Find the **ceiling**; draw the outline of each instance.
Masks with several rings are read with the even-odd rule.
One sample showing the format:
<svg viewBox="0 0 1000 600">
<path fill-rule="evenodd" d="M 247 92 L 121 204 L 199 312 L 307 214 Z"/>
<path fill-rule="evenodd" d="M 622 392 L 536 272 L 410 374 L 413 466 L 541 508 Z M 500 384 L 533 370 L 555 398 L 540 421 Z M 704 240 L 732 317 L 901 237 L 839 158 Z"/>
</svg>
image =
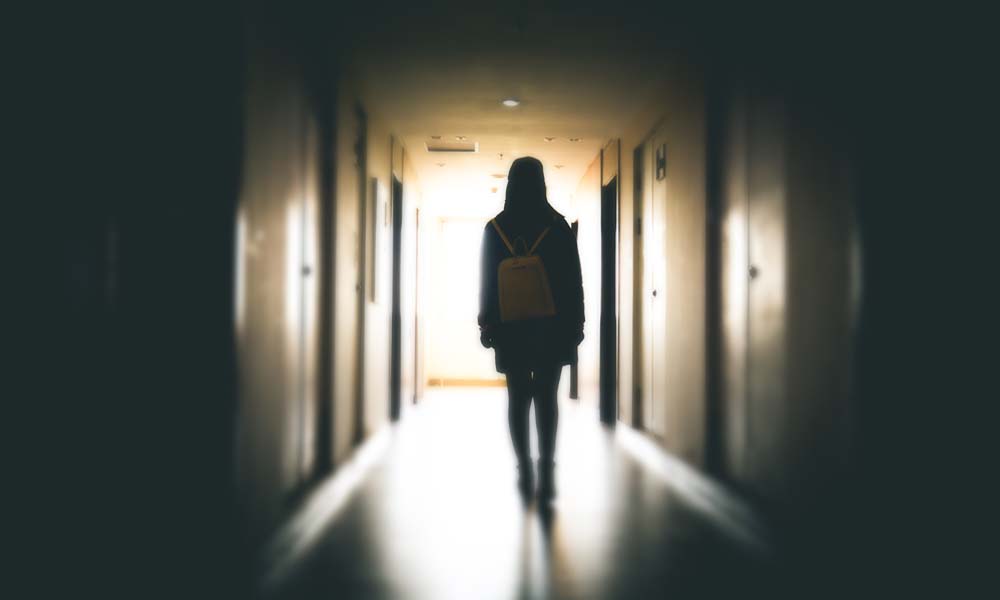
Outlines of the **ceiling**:
<svg viewBox="0 0 1000 600">
<path fill-rule="evenodd" d="M 650 100 L 665 70 L 656 67 L 655 58 L 664 56 L 657 45 L 661 41 L 647 23 L 627 23 L 600 12 L 571 12 L 552 3 L 542 9 L 506 5 L 492 9 L 459 9 L 443 4 L 434 9 L 412 9 L 381 16 L 352 37 L 348 55 L 370 109 L 402 140 L 417 171 L 426 200 L 449 201 L 474 213 L 493 210 L 506 182 L 493 174 L 505 174 L 514 158 L 530 154 L 543 161 L 550 197 L 556 205 L 564 204 L 605 142 L 617 135 Z M 458 135 L 480 144 L 477 154 L 429 153 L 424 149 L 431 136 L 441 136 L 441 141 L 455 141 Z M 522 103 L 511 109 L 500 102 L 513 97 Z"/>
</svg>

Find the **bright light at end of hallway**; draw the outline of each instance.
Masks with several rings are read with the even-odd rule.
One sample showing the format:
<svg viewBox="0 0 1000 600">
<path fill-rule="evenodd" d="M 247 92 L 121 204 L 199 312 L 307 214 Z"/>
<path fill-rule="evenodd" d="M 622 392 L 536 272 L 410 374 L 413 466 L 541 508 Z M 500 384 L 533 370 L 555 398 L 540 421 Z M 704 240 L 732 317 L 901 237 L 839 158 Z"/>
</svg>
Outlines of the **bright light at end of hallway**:
<svg viewBox="0 0 1000 600">
<path fill-rule="evenodd" d="M 504 106 L 509 107 L 515 107 L 519 106 L 520 102 L 519 100 L 512 98 L 507 98 L 501 101 Z"/>
</svg>

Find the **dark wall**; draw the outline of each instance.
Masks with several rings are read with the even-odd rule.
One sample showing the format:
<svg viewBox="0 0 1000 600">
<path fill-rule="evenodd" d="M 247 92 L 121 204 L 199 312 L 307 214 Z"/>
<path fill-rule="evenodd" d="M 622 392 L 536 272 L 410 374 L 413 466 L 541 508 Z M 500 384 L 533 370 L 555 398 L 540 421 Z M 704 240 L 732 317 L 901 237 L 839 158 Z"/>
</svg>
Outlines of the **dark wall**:
<svg viewBox="0 0 1000 600">
<path fill-rule="evenodd" d="M 34 385 L 54 427 L 46 437 L 46 462 L 32 458 L 41 486 L 35 488 L 53 535 L 33 534 L 32 558 L 66 573 L 36 578 L 33 586 L 83 593 L 93 589 L 109 597 L 188 597 L 249 597 L 252 554 L 237 474 L 240 405 L 234 307 L 236 218 L 240 196 L 265 176 L 247 177 L 248 143 L 260 141 L 260 127 L 248 130 L 248 111 L 252 81 L 281 94 L 288 87 L 319 122 L 323 53 L 312 28 L 287 13 L 256 14 L 251 10 L 222 6 L 194 14 L 178 12 L 145 18 L 120 13 L 119 20 L 94 23 L 88 33 L 113 49 L 114 62 L 91 64 L 92 72 L 73 78 L 82 99 L 89 86 L 100 88 L 102 99 L 74 117 L 90 129 L 72 166 L 52 168 L 45 249 L 47 285 L 55 304 L 35 336 L 42 348 Z M 261 52 L 295 67 L 275 73 L 259 68 Z M 315 169 L 316 187 L 328 192 L 332 184 Z M 61 147 L 78 142 L 67 129 Z M 66 87 L 62 105 L 71 105 Z"/>
<path fill-rule="evenodd" d="M 940 187 L 949 159 L 937 151 L 940 108 L 938 91 L 937 75 L 920 74 L 924 57 L 915 29 L 896 30 L 888 13 L 876 10 L 859 21 L 848 8 L 828 12 L 821 23 L 790 11 L 761 7 L 715 27 L 705 48 L 713 76 L 716 182 L 709 187 L 719 196 L 720 276 L 720 387 L 713 396 L 721 470 L 759 499 L 780 525 L 801 582 L 828 579 L 832 596 L 864 580 L 867 589 L 920 588 L 906 573 L 916 567 L 951 569 L 951 560 L 940 552 L 951 535 L 935 524 L 918 525 L 934 507 L 953 506 L 935 472 L 952 482 L 973 454 L 960 454 L 952 411 L 943 405 L 972 379 L 946 376 L 972 347 L 951 342 L 940 327 L 952 319 L 941 297 L 955 291 L 953 276 L 965 268 L 948 224 L 965 178 L 951 178 L 950 186 Z M 780 239 L 782 264 L 754 264 L 753 255 L 739 266 L 727 265 L 727 215 L 753 210 L 754 201 L 777 197 L 772 239 Z M 781 309 L 768 352 L 781 360 L 753 361 L 755 317 L 753 297 L 727 322 L 727 294 L 748 293 L 731 283 L 751 266 L 759 267 L 758 286 L 777 265 L 786 280 L 774 290 Z M 929 281 L 922 265 L 951 265 Z M 753 222 L 734 231 L 753 236 Z"/>
</svg>

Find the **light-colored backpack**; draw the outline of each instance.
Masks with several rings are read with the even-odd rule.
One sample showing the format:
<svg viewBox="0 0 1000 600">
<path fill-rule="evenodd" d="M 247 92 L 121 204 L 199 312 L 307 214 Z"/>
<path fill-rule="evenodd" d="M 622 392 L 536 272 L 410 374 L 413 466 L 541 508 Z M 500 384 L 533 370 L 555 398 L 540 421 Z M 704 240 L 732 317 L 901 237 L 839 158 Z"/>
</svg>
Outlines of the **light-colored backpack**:
<svg viewBox="0 0 1000 600">
<path fill-rule="evenodd" d="M 491 223 L 510 252 L 512 256 L 501 261 L 498 268 L 498 283 L 500 318 L 502 322 L 508 322 L 554 316 L 556 311 L 546 270 L 540 256 L 533 254 L 551 227 L 545 227 L 529 250 L 523 240 L 518 239 L 524 252 L 518 253 L 494 218 Z"/>
</svg>

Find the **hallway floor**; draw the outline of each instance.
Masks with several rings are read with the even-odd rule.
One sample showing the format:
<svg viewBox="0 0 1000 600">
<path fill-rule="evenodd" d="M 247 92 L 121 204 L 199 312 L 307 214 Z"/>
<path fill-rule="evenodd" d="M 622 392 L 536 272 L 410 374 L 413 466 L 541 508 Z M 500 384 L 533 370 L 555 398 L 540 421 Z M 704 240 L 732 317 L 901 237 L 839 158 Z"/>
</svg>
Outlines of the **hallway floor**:
<svg viewBox="0 0 1000 600">
<path fill-rule="evenodd" d="M 557 454 L 558 496 L 550 511 L 523 505 L 516 492 L 514 463 L 506 427 L 506 392 L 501 388 L 431 390 L 420 407 L 409 410 L 399 425 L 376 435 L 329 481 L 323 483 L 276 538 L 267 555 L 262 595 L 271 598 L 398 598 L 402 599 L 573 598 L 637 598 L 656 597 L 720 597 L 732 593 L 773 593 L 774 567 L 762 530 L 750 510 L 726 490 L 662 451 L 642 435 L 622 426 L 613 432 L 600 426 L 596 411 L 572 402 L 562 403 Z"/>
</svg>

